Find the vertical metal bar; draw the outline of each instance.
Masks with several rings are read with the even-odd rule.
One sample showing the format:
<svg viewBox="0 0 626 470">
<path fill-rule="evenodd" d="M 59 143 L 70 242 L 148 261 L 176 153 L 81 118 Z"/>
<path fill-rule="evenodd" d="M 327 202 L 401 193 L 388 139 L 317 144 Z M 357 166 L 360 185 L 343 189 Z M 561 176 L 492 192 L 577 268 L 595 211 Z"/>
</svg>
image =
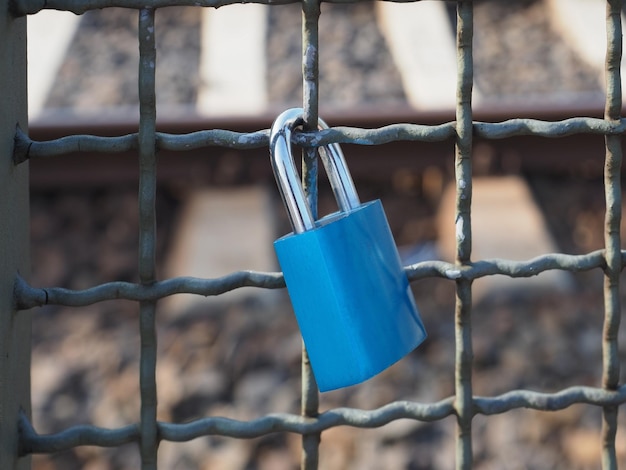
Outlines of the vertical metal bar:
<svg viewBox="0 0 626 470">
<path fill-rule="evenodd" d="M 318 24 L 320 13 L 320 0 L 302 0 L 302 47 L 303 59 L 302 63 L 304 126 L 305 130 L 317 130 L 319 117 L 318 111 L 319 105 L 319 30 Z M 309 148 L 303 152 L 303 184 L 313 216 L 317 218 L 317 195 L 318 165 L 317 150 Z"/>
<path fill-rule="evenodd" d="M 302 47 L 303 103 L 305 126 L 305 130 L 316 130 L 318 126 L 319 80 L 319 43 L 318 24 L 320 13 L 320 5 L 319 0 L 302 0 Z M 302 397 L 301 412 L 303 416 L 314 417 L 319 414 L 319 391 L 314 377 L 306 348 L 303 346 L 302 363 Z M 314 218 L 317 218 L 317 183 L 318 169 L 317 150 L 308 148 L 303 153 L 302 172 L 303 186 Z M 302 435 L 302 446 L 301 469 L 306 470 L 314 470 L 318 468 L 319 460 L 319 446 L 321 438 L 320 433 Z"/>
<path fill-rule="evenodd" d="M 457 190 L 455 223 L 456 227 L 457 264 L 469 263 L 471 254 L 471 221 L 472 167 L 471 155 L 472 147 L 472 109 L 471 104 L 473 81 L 472 39 L 473 35 L 473 4 L 471 0 L 457 1 L 457 50 L 458 70 L 456 115 L 457 123 L 457 134 L 455 167 Z M 459 280 L 456 287 L 455 332 L 456 351 L 455 368 L 455 386 L 456 396 L 455 407 L 458 419 L 457 439 L 456 446 L 457 457 L 456 468 L 465 470 L 472 469 L 472 446 L 471 423 L 473 415 L 472 376 L 472 358 L 471 316 L 472 302 L 471 281 Z"/>
<path fill-rule="evenodd" d="M 618 337 L 621 310 L 619 290 L 619 284 L 621 269 L 621 239 L 620 235 L 621 213 L 621 136 L 605 136 L 606 152 L 604 174 L 606 208 L 605 221 L 605 247 L 606 269 L 604 279 L 604 299 L 605 313 L 603 335 L 603 387 L 609 390 L 615 390 L 619 384 L 620 365 L 619 358 Z M 622 31 L 621 20 L 622 0 L 608 0 L 607 5 L 606 89 L 605 120 L 619 120 L 622 103 L 621 80 L 620 70 L 622 51 Z M 615 445 L 618 415 L 618 406 L 603 407 L 602 443 L 602 468 L 606 470 L 618 469 Z"/>
<path fill-rule="evenodd" d="M 30 370 L 31 320 L 29 311 L 16 314 L 14 300 L 14 280 L 17 273 L 27 278 L 30 271 L 29 248 L 29 222 L 28 163 L 23 163 L 16 167 L 13 163 L 13 152 L 14 140 L 17 124 L 25 129 L 27 125 L 26 59 L 26 18 L 14 18 L 9 12 L 9 2 L 1 2 L 0 13 L 0 125 L 0 186 L 2 193 L 0 200 L 0 469 L 25 470 L 30 468 L 31 457 L 18 458 L 18 417 L 21 409 L 30 417 Z"/>
<path fill-rule="evenodd" d="M 154 8 L 142 8 L 139 13 L 139 26 L 138 30 L 140 55 L 139 64 L 139 97 L 140 103 L 139 144 L 139 163 L 140 167 L 139 188 L 139 270 L 140 282 L 146 286 L 156 281 L 155 259 L 156 233 L 155 200 L 156 196 L 156 109 L 155 76 L 156 57 L 154 13 Z M 156 310 L 156 301 L 142 301 L 140 305 L 140 339 L 141 343 L 140 372 L 141 414 L 140 418 L 141 432 L 140 448 L 143 470 L 156 470 L 158 441 L 156 414 L 157 404 L 156 377 L 156 367 L 157 345 L 155 316 Z"/>
</svg>

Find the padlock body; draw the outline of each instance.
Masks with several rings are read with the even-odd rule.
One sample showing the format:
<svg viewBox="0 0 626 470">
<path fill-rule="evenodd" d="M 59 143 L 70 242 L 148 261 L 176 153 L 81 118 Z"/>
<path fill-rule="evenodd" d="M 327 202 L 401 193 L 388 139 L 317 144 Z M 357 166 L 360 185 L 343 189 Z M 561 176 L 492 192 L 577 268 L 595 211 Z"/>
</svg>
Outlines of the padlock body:
<svg viewBox="0 0 626 470">
<path fill-rule="evenodd" d="M 315 229 L 297 234 L 289 234 L 273 243 L 283 272 L 290 297 L 320 391 L 326 391 L 359 383 L 377 374 L 405 356 L 425 339 L 426 333 L 420 318 L 385 215 L 380 201 L 376 200 L 362 205 L 351 211 L 334 213 L 318 221 Z"/>
</svg>

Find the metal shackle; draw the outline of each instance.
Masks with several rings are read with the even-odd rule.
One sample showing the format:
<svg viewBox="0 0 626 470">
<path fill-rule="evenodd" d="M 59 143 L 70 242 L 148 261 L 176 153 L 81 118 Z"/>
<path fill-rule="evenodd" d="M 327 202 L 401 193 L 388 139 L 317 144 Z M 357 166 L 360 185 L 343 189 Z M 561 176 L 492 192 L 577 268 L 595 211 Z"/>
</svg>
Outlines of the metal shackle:
<svg viewBox="0 0 626 470">
<path fill-rule="evenodd" d="M 315 221 L 305 195 L 295 164 L 291 149 L 291 134 L 298 127 L 304 124 L 303 108 L 293 108 L 281 113 L 273 123 L 270 133 L 270 155 L 275 178 L 295 234 L 315 228 Z M 333 144 L 319 148 L 319 153 L 339 208 L 343 212 L 348 212 L 360 206 L 360 201 L 346 164 L 344 156 L 338 144 Z M 329 128 L 320 118 L 317 125 L 320 130 Z"/>
<path fill-rule="evenodd" d="M 270 155 L 275 178 L 292 226 L 295 233 L 301 233 L 315 228 L 315 219 L 307 202 L 291 151 L 291 133 L 298 127 L 304 124 L 304 112 L 302 108 L 293 108 L 283 112 L 275 120 L 270 133 Z M 333 144 L 319 148 L 319 153 L 339 209 L 343 212 L 347 212 L 358 207 L 361 203 L 339 144 Z M 318 129 L 328 129 L 328 125 L 319 118 Z"/>
</svg>

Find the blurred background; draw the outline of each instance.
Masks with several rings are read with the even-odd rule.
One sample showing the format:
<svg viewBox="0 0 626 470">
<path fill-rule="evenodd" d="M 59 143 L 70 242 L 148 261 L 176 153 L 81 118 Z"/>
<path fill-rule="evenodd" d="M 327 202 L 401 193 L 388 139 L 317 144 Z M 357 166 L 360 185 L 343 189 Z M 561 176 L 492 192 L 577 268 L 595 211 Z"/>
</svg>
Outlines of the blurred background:
<svg viewBox="0 0 626 470">
<path fill-rule="evenodd" d="M 170 7 L 156 11 L 158 130 L 179 133 L 215 128 L 250 131 L 268 128 L 279 111 L 302 104 L 300 4 L 267 7 L 254 4 L 213 9 Z M 243 289 L 212 299 L 178 295 L 159 302 L 158 419 L 180 423 L 207 415 L 249 420 L 273 412 L 299 413 L 301 341 L 286 292 Z M 456 70 L 454 2 L 323 4 L 320 22 L 320 115 L 331 124 L 373 128 L 399 121 L 433 125 L 454 120 Z M 474 6 L 474 120 L 492 121 L 524 116 L 556 120 L 577 116 L 601 116 L 604 104 L 604 2 L 600 0 L 476 0 Z M 525 260 L 549 252 L 581 254 L 604 247 L 603 137 L 588 135 L 556 139 L 522 138 L 474 142 L 473 259 L 498 258 Z M 270 169 L 268 151 L 209 148 L 200 152 L 160 153 L 157 203 L 159 279 L 178 276 L 219 277 L 241 269 L 278 271 L 271 242 L 290 230 Z M 497 395 L 516 388 L 553 392 L 572 385 L 600 386 L 603 307 L 601 271 L 575 274 L 550 271 L 532 279 L 484 278 L 474 282 L 474 387 L 476 395 Z M 137 281 L 137 167 L 135 155 L 81 154 L 31 162 L 32 285 L 81 289 L 112 280 Z M 29 90 L 30 136 L 39 141 L 77 133 L 116 135 L 137 132 L 137 11 L 107 7 L 80 16 L 48 10 L 29 17 Z M 115 427 L 138 421 L 138 307 L 133 302 L 113 301 L 78 309 L 49 306 L 33 311 L 32 418 L 39 433 L 57 432 L 76 423 Z M 405 263 L 454 258 L 454 141 L 432 143 L 395 143 L 372 147 L 343 146 L 362 201 L 381 198 Z M 523 410 L 474 419 L 475 469 L 599 469 L 601 410 L 580 404 L 554 414 Z M 454 394 L 454 283 L 436 278 L 412 283 L 429 338 L 404 360 L 364 384 L 321 395 L 321 410 L 342 406 L 372 409 L 394 400 L 436 401 Z M 428 424 L 403 420 L 373 430 L 335 428 L 323 433 L 320 469 L 454 469 L 454 418 Z M 277 434 L 250 440 L 209 437 L 182 444 L 161 443 L 160 466 L 165 469 L 298 469 L 300 436 Z M 135 445 L 110 450 L 87 447 L 32 459 L 35 470 L 131 470 L 141 466 Z M 321 214 L 336 210 L 324 178 L 319 184 Z M 626 465 L 623 412 L 617 441 L 620 463 Z"/>
</svg>

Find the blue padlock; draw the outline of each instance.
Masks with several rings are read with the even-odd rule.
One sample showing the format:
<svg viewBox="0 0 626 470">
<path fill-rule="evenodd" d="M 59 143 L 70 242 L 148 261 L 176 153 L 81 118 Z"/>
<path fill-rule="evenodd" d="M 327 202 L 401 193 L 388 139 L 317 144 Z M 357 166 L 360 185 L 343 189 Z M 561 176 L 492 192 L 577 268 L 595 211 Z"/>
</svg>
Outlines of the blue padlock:
<svg viewBox="0 0 626 470">
<path fill-rule="evenodd" d="M 363 382 L 395 363 L 419 345 L 427 336 L 417 308 L 380 200 L 361 204 L 340 148 L 337 144 L 319 148 L 319 152 L 340 210 L 316 221 L 313 217 L 300 182 L 291 152 L 291 133 L 303 123 L 303 109 L 296 108 L 283 112 L 273 124 L 270 135 L 270 152 L 274 173 L 294 231 L 275 241 L 274 246 L 320 392 L 327 391 Z M 328 128 L 321 119 L 319 128 Z"/>
</svg>

